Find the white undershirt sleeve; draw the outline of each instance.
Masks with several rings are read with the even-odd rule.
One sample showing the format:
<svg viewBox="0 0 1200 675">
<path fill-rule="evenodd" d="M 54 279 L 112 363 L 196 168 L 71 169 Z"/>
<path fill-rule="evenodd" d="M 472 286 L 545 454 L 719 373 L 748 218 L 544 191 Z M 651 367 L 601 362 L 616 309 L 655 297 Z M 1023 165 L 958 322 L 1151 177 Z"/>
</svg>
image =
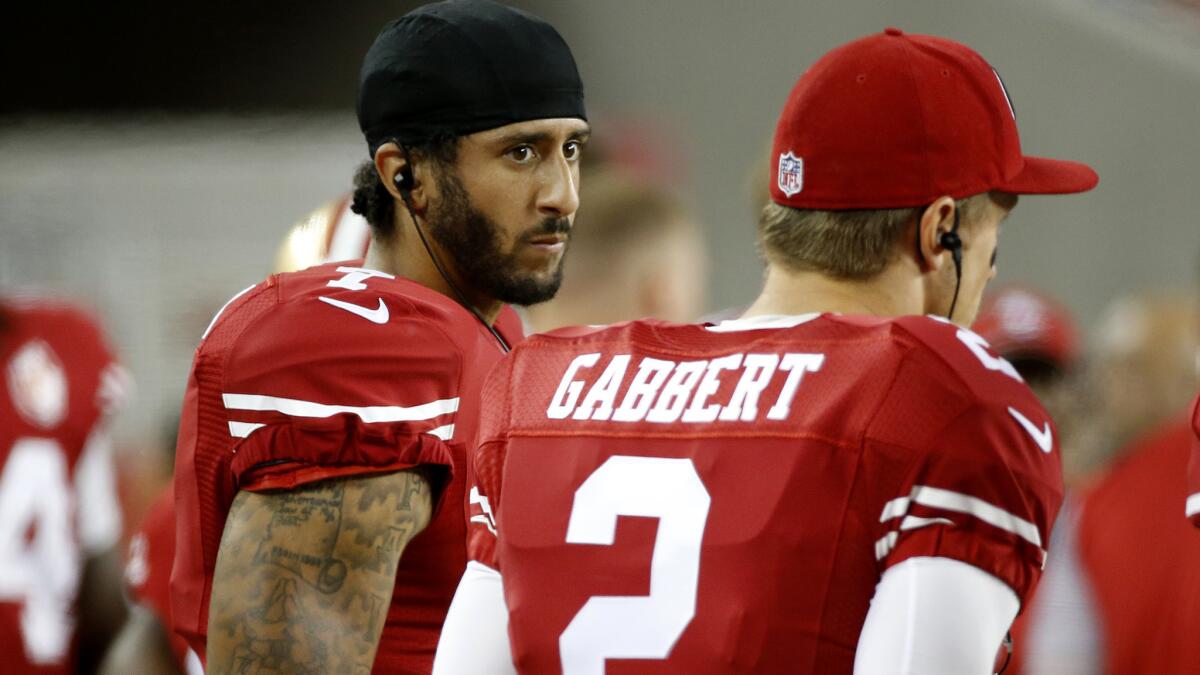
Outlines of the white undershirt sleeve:
<svg viewBox="0 0 1200 675">
<path fill-rule="evenodd" d="M 854 675 L 991 675 L 998 650 L 1019 609 L 1019 600 L 1014 591 L 995 577 L 966 563 L 946 558 L 920 557 L 907 560 L 887 570 L 877 587 L 859 640 L 855 662 Z"/>
<path fill-rule="evenodd" d="M 472 560 L 468 564 L 449 609 L 436 652 L 432 675 L 515 675 L 507 629 L 508 614 L 503 593 L 502 580 L 500 572 Z"/>
</svg>

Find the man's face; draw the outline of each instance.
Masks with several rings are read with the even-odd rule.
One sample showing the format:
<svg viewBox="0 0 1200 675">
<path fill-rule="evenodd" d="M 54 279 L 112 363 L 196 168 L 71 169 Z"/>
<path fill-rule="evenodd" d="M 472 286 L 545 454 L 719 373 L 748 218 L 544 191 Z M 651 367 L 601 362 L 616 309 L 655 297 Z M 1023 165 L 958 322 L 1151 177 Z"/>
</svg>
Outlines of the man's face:
<svg viewBox="0 0 1200 675">
<path fill-rule="evenodd" d="M 438 169 L 438 188 L 427 215 L 432 237 L 451 255 L 461 276 L 478 291 L 505 302 L 522 305 L 536 304 L 552 298 L 561 284 L 563 259 L 578 203 L 579 159 L 590 129 L 583 120 L 568 118 L 521 122 L 462 137 L 455 166 Z"/>
<path fill-rule="evenodd" d="M 989 198 L 974 216 L 974 223 L 964 224 L 962 231 L 962 279 L 957 302 L 952 319 L 961 326 L 968 327 L 974 322 L 979 310 L 985 289 L 989 281 L 995 277 L 997 270 L 995 265 L 1000 225 L 1011 211 L 1011 207 L 1004 206 Z M 954 269 L 952 263 L 945 268 L 948 285 L 947 308 L 954 291 Z"/>
</svg>

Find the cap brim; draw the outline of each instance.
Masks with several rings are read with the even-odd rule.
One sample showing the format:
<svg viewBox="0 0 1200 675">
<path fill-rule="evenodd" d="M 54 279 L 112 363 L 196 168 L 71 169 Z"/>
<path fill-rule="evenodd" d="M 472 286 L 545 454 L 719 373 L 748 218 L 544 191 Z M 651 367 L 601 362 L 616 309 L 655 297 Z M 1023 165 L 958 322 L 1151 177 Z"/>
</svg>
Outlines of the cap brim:
<svg viewBox="0 0 1200 675">
<path fill-rule="evenodd" d="M 1016 194 L 1060 194 L 1084 192 L 1093 189 L 1098 183 L 1099 177 L 1092 168 L 1082 163 L 1065 160 L 1025 156 L 1023 169 L 1015 176 L 997 189 Z"/>
</svg>

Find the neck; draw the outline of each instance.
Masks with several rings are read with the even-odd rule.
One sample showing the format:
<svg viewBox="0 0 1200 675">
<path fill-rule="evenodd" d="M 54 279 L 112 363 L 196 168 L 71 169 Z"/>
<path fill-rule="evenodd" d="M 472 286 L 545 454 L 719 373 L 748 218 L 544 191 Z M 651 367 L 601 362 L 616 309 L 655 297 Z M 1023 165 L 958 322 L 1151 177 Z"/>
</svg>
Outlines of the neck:
<svg viewBox="0 0 1200 675">
<path fill-rule="evenodd" d="M 861 314 L 880 316 L 916 315 L 924 313 L 923 296 L 919 279 L 906 274 L 900 265 L 891 265 L 883 272 L 868 280 L 850 280 L 834 278 L 817 272 L 788 270 L 776 265 L 769 265 L 763 291 L 742 317 L 771 315 L 793 315 L 817 312 L 824 313 Z"/>
<path fill-rule="evenodd" d="M 364 264 L 368 268 L 403 277 L 444 295 L 458 303 L 476 311 L 489 325 L 493 324 L 503 306 L 502 302 L 478 290 L 465 281 L 454 266 L 450 258 L 426 232 L 430 248 L 438 257 L 449 280 L 441 273 L 423 244 L 420 237 L 408 219 L 397 222 L 397 234 L 390 239 L 384 240 L 373 235 Z M 454 291 L 455 287 L 462 293 L 462 298 Z"/>
</svg>

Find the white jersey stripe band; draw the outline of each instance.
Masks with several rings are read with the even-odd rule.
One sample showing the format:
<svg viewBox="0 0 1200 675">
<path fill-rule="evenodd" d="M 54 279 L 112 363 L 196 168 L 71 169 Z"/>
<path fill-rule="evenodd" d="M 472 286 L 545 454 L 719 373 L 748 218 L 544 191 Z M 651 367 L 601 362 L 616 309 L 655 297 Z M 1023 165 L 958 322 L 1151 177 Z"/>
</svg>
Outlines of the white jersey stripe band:
<svg viewBox="0 0 1200 675">
<path fill-rule="evenodd" d="M 901 497 L 892 500 L 886 503 L 882 511 L 880 519 L 881 523 L 906 514 L 908 510 L 911 500 L 909 497 Z"/>
<path fill-rule="evenodd" d="M 1017 535 L 1039 548 L 1043 545 L 1036 525 L 1013 514 L 978 498 L 947 490 L 926 486 L 915 486 L 912 495 L 913 501 L 924 506 L 967 514 L 996 527 Z"/>
<path fill-rule="evenodd" d="M 1200 492 L 1190 495 L 1187 499 L 1185 512 L 1187 517 L 1191 518 L 1193 516 L 1200 514 Z"/>
<path fill-rule="evenodd" d="M 910 496 L 897 498 L 886 503 L 881 513 L 880 523 L 907 515 L 910 504 L 915 503 L 927 507 L 967 514 L 998 528 L 1019 536 L 1035 546 L 1042 548 L 1042 540 L 1035 524 L 978 498 L 952 491 L 934 487 L 918 485 L 914 486 Z M 1200 493 L 1194 495 L 1195 503 L 1190 497 L 1188 504 L 1189 510 L 1194 506 L 1200 512 Z M 901 529 L 910 529 L 902 524 Z M 904 522 L 911 522 L 908 517 Z"/>
<path fill-rule="evenodd" d="M 244 438 L 248 437 L 250 433 L 266 425 L 259 423 L 249 423 L 230 421 L 228 423 L 231 436 L 235 438 Z"/>
<path fill-rule="evenodd" d="M 449 424 L 438 427 L 424 433 L 437 437 L 442 440 L 449 440 L 454 434 L 455 424 Z"/>
<path fill-rule="evenodd" d="M 459 398 L 442 399 L 411 407 L 393 406 L 356 406 L 330 405 L 294 399 L 248 394 L 226 394 L 222 395 L 225 407 L 230 410 L 270 411 L 297 417 L 323 418 L 339 414 L 350 413 L 369 423 L 429 420 L 444 414 L 456 412 L 459 404 Z"/>
</svg>

